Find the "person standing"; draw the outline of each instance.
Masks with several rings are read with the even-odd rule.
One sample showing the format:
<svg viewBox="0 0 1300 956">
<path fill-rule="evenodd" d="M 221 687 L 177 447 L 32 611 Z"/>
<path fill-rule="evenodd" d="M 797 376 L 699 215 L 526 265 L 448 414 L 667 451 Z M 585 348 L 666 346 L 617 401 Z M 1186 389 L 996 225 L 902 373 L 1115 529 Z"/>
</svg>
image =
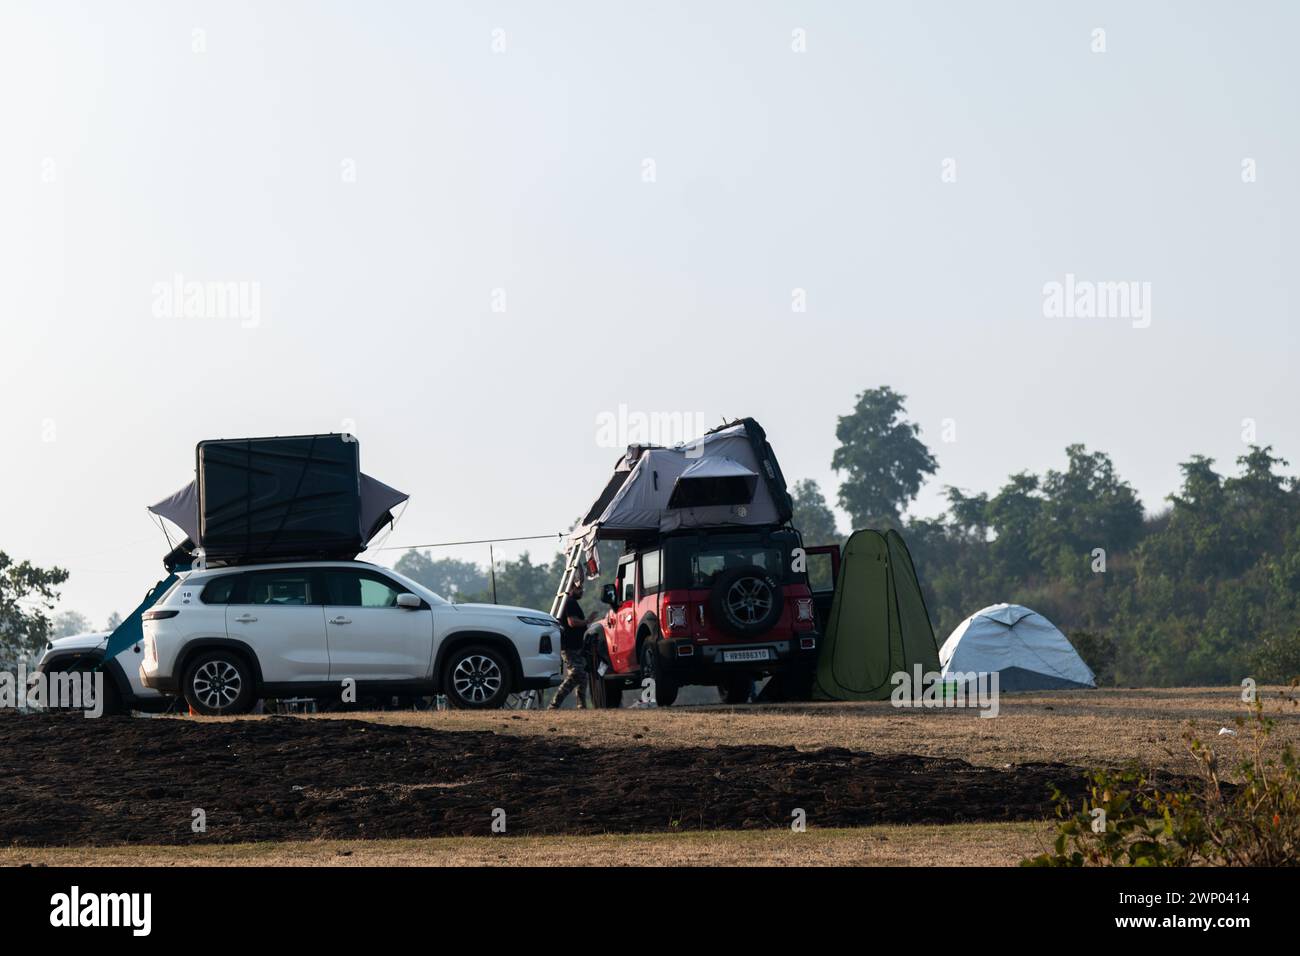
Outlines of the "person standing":
<svg viewBox="0 0 1300 956">
<path fill-rule="evenodd" d="M 588 660 L 584 645 L 585 616 L 578 601 L 583 592 L 582 580 L 576 580 L 572 586 L 559 615 L 562 627 L 561 644 L 561 654 L 564 676 L 548 709 L 557 710 L 570 691 L 577 689 L 577 709 L 587 709 L 587 672 Z"/>
</svg>

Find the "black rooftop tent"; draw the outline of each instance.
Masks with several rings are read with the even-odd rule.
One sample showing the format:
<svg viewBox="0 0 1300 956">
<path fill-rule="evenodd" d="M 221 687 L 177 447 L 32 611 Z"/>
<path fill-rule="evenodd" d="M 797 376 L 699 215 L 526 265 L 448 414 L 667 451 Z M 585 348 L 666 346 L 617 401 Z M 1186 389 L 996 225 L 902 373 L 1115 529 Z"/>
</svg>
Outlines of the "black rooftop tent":
<svg viewBox="0 0 1300 956">
<path fill-rule="evenodd" d="M 392 511 L 409 496 L 359 471 L 359 444 L 351 435 L 323 435 L 202 441 L 196 448 L 196 479 L 148 510 L 174 523 L 189 537 L 189 552 L 201 547 L 208 565 L 221 565 L 289 559 L 353 559 L 393 519 Z"/>
</svg>

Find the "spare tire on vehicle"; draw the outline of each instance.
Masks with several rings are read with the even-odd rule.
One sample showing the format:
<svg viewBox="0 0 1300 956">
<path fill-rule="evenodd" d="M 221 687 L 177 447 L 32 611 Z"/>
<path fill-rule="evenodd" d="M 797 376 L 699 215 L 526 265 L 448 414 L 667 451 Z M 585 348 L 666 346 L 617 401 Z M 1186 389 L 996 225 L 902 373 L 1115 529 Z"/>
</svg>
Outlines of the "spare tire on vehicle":
<svg viewBox="0 0 1300 956">
<path fill-rule="evenodd" d="M 779 621 L 783 608 L 783 593 L 779 582 L 769 573 L 760 567 L 751 565 L 725 571 L 717 579 L 708 600 L 713 620 L 723 628 L 739 636 L 755 636 L 769 631 Z"/>
</svg>

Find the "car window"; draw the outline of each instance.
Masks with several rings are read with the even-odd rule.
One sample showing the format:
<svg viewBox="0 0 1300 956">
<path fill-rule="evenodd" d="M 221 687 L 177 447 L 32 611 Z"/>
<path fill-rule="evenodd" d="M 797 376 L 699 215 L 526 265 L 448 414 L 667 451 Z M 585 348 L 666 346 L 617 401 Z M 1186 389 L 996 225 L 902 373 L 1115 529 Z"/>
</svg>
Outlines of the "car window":
<svg viewBox="0 0 1300 956">
<path fill-rule="evenodd" d="M 230 602 L 234 586 L 238 579 L 239 575 L 226 575 L 212 579 L 207 583 L 200 595 L 200 600 L 205 604 L 226 604 Z"/>
<path fill-rule="evenodd" d="M 779 580 L 785 577 L 784 569 L 781 564 L 781 552 L 774 548 L 767 548 L 761 545 L 749 545 L 703 550 L 692 557 L 692 587 L 710 587 L 725 571 L 748 566 L 755 566 L 771 574 Z"/>
<path fill-rule="evenodd" d="M 396 607 L 398 594 L 402 593 L 388 584 L 372 578 L 363 577 L 360 584 L 361 607 Z"/>
<path fill-rule="evenodd" d="M 830 552 L 819 552 L 806 554 L 806 569 L 810 588 L 815 591 L 832 591 L 834 586 L 833 577 L 833 559 Z"/>
<path fill-rule="evenodd" d="M 278 572 L 261 572 L 250 575 L 247 603 L 257 605 L 282 606 L 301 606 L 319 603 L 314 592 L 311 572 L 305 571 L 280 571 Z"/>
<path fill-rule="evenodd" d="M 635 601 L 635 564 L 630 561 L 619 566 L 619 580 L 618 585 L 621 602 Z"/>
<path fill-rule="evenodd" d="M 399 586 L 372 573 L 344 570 L 330 570 L 325 572 L 327 585 L 328 603 L 332 606 L 375 608 L 397 607 L 397 596 L 406 592 Z"/>
<path fill-rule="evenodd" d="M 643 593 L 649 594 L 658 592 L 660 584 L 660 558 L 662 553 L 658 550 L 643 553 L 641 557 L 641 580 Z"/>
</svg>

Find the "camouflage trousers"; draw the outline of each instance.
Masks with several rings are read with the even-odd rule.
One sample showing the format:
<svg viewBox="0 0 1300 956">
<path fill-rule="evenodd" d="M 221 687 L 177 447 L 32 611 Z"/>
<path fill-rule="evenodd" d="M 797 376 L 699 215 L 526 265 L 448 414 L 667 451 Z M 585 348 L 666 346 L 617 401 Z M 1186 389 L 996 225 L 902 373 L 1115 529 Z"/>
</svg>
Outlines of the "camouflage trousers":
<svg viewBox="0 0 1300 956">
<path fill-rule="evenodd" d="M 587 705 L 587 677 L 588 659 L 585 652 L 562 650 L 561 654 L 564 677 L 562 682 L 557 688 L 554 697 L 549 706 L 557 709 L 570 692 L 576 689 L 577 695 L 577 706 L 584 709 Z"/>
</svg>

